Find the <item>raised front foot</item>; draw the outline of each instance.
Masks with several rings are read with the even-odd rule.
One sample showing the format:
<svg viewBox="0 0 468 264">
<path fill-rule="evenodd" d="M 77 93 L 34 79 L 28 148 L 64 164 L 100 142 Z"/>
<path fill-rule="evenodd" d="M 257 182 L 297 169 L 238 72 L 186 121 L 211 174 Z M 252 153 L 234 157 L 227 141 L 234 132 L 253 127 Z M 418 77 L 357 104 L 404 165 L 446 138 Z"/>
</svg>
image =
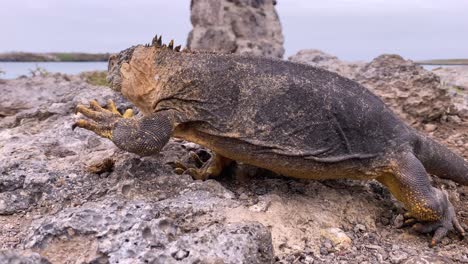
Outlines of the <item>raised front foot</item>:
<svg viewBox="0 0 468 264">
<path fill-rule="evenodd" d="M 72 129 L 75 129 L 77 127 L 83 128 L 91 131 L 103 137 L 107 138 L 112 139 L 113 128 L 114 129 L 117 122 L 123 118 L 129 118 L 133 117 L 133 112 L 131 109 L 127 109 L 122 115 L 116 108 L 115 104 L 112 100 L 108 100 L 107 107 L 105 108 L 101 107 L 95 99 L 89 102 L 89 107 L 80 104 L 75 108 L 75 113 L 80 113 L 91 120 L 80 119 L 72 125 Z"/>
<path fill-rule="evenodd" d="M 197 164 L 201 165 L 201 168 L 189 168 L 183 164 L 179 162 L 175 164 L 175 172 L 179 174 L 185 173 L 191 175 L 194 179 L 199 180 L 207 180 L 205 179 L 216 177 L 220 175 L 223 169 L 232 163 L 233 161 L 220 155 L 215 153 L 213 155 L 207 162 L 203 163 L 199 157 L 195 153 L 191 153 L 192 157 Z"/>
</svg>

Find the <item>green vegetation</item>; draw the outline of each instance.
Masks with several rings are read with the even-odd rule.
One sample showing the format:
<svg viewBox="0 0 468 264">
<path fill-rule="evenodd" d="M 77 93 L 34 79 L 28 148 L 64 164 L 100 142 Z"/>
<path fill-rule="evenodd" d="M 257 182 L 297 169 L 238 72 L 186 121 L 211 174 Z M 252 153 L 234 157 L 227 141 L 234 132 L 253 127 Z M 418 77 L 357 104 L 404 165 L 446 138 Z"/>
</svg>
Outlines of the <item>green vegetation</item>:
<svg viewBox="0 0 468 264">
<path fill-rule="evenodd" d="M 46 69 L 36 65 L 37 66 L 33 69 L 29 69 L 29 72 L 32 77 L 41 76 L 41 77 L 45 77 L 49 75 L 50 74 Z"/>
<path fill-rule="evenodd" d="M 71 62 L 86 61 L 107 61 L 110 55 L 109 53 L 100 53 L 96 54 L 84 53 L 52 53 L 50 54 L 54 56 L 60 61 L 66 62 L 67 61 Z"/>
<path fill-rule="evenodd" d="M 109 53 L 38 53 L 16 52 L 12 52 L 8 53 L 0 53 L 0 62 L 78 62 L 101 61 L 107 61 L 110 55 Z"/>
<path fill-rule="evenodd" d="M 91 71 L 89 72 L 82 72 L 80 75 L 81 77 L 85 79 L 86 82 L 92 85 L 103 86 L 109 86 L 109 84 L 106 79 L 107 75 L 107 71 Z"/>
<path fill-rule="evenodd" d="M 59 61 L 74 61 L 75 57 L 74 54 L 68 53 L 58 53 L 54 55 L 58 58 Z"/>
<path fill-rule="evenodd" d="M 415 62 L 418 64 L 429 65 L 468 65 L 468 59 L 436 59 L 432 60 L 427 60 L 419 61 Z"/>
<path fill-rule="evenodd" d="M 453 90 L 454 91 L 459 94 L 460 94 L 464 93 L 465 89 L 459 86 L 453 85 L 451 87 Z"/>
</svg>

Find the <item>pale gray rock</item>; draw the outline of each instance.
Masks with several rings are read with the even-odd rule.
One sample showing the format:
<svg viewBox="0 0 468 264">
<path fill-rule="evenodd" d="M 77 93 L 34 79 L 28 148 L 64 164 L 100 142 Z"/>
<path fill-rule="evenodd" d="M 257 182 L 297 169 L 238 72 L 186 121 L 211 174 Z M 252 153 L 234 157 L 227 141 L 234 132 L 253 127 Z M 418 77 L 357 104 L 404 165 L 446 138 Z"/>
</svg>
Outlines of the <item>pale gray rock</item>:
<svg viewBox="0 0 468 264">
<path fill-rule="evenodd" d="M 453 111 L 457 113 L 462 118 L 468 119 L 468 66 L 455 66 L 451 67 L 439 67 L 432 70 L 432 72 L 441 78 L 442 84 L 448 91 L 452 101 L 453 105 Z"/>
<path fill-rule="evenodd" d="M 284 51 L 283 44 L 284 40 L 282 34 L 280 21 L 274 6 L 276 1 L 272 0 L 192 0 L 191 5 L 191 20 L 193 28 L 188 37 L 187 45 L 190 49 L 197 50 L 219 51 L 220 52 L 246 54 L 279 58 L 282 58 Z"/>
<path fill-rule="evenodd" d="M 444 257 L 431 254 L 432 255 L 423 255 L 413 256 L 401 262 L 403 264 L 421 264 L 428 263 L 435 264 L 439 264 L 454 263 L 449 259 Z"/>
<path fill-rule="evenodd" d="M 98 157 L 105 154 L 109 156 L 116 151 L 112 144 L 81 131 L 74 132 L 70 129 L 74 119 L 73 114 L 76 104 L 83 103 L 95 98 L 100 100 L 104 105 L 106 99 L 113 99 L 123 103 L 121 98 L 105 87 L 93 87 L 78 79 L 69 81 L 60 76 L 38 77 L 28 79 L 18 79 L 8 81 L 0 87 L 3 99 L 0 103 L 0 111 L 4 117 L 0 119 L 0 214 L 10 214 L 28 210 L 32 206 L 38 203 L 47 202 L 54 206 L 53 201 L 62 201 L 74 197 L 74 192 L 81 191 L 76 188 L 66 191 L 58 185 L 75 184 L 78 179 L 80 188 L 95 188 L 91 182 L 87 183 L 85 175 L 77 169 L 93 157 Z M 78 155 L 87 148 L 94 150 L 88 156 Z M 94 148 L 89 148 L 90 142 L 95 142 Z M 75 196 L 77 198 L 85 194 Z"/>
<path fill-rule="evenodd" d="M 50 264 L 50 262 L 36 253 L 25 253 L 18 251 L 0 251 L 0 263 L 5 264 Z"/>
<path fill-rule="evenodd" d="M 403 59 L 400 55 L 381 55 L 365 65 L 355 78 L 358 82 L 369 88 L 382 98 L 394 111 L 405 119 L 411 122 L 425 122 L 438 119 L 448 113 L 451 103 L 450 98 L 440 82 L 440 78 L 436 75 L 416 64 L 412 61 Z"/>
<path fill-rule="evenodd" d="M 337 73 L 342 76 L 352 79 L 356 77 L 355 76 L 359 71 L 365 64 L 364 62 L 348 62 L 342 61 L 337 57 L 316 49 L 304 49 L 306 50 L 301 50 L 294 55 L 288 58 L 289 60 L 294 62 L 306 64 L 326 69 L 333 72 Z"/>
<path fill-rule="evenodd" d="M 440 77 L 442 82 L 448 85 L 452 86 L 456 86 L 463 90 L 468 90 L 468 66 L 451 66 L 449 67 L 438 67 L 433 69 L 432 72 L 439 76 Z"/>
<path fill-rule="evenodd" d="M 273 256 L 271 236 L 268 230 L 262 224 L 251 222 L 222 224 L 222 218 L 216 211 L 222 208 L 234 205 L 234 201 L 223 199 L 226 191 L 221 189 L 215 190 L 190 190 L 190 183 L 185 193 L 177 197 L 153 203 L 142 201 L 127 201 L 118 197 L 111 197 L 101 202 L 91 202 L 77 208 L 68 208 L 56 215 L 43 218 L 32 223 L 29 235 L 25 239 L 25 248 L 34 250 L 47 247 L 59 238 L 63 241 L 70 240 L 75 236 L 86 237 L 87 243 L 91 244 L 96 243 L 98 248 L 94 258 L 86 260 L 92 262 L 106 256 L 109 263 L 193 263 L 199 261 L 206 263 L 216 260 L 226 263 L 264 263 L 271 262 Z M 197 215 L 204 215 L 205 222 L 196 222 Z"/>
</svg>

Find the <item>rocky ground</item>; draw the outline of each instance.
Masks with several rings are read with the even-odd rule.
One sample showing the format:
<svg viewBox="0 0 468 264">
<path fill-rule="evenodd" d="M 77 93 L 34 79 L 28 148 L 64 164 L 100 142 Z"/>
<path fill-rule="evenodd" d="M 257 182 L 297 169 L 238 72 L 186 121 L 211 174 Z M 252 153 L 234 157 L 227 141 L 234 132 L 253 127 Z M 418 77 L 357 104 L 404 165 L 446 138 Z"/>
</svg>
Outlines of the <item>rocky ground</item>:
<svg viewBox="0 0 468 264">
<path fill-rule="evenodd" d="M 209 151 L 191 143 L 172 140 L 158 156 L 143 158 L 120 151 L 110 142 L 84 130 L 71 131 L 75 105 L 97 99 L 102 103 L 112 97 L 122 109 L 132 106 L 109 88 L 89 85 L 77 76 L 51 75 L 0 82 L 0 263 L 272 263 L 468 263 L 468 240 L 461 241 L 452 233 L 435 248 L 428 248 L 429 236 L 416 234 L 402 225 L 404 209 L 377 182 L 335 181 L 311 181 L 286 178 L 262 170 L 239 164 L 228 169 L 217 180 L 195 181 L 188 176 L 174 174 L 171 165 L 179 159 L 199 167 L 191 157 L 193 151 L 206 160 L 209 156 Z M 441 114 L 438 119 L 422 120 L 417 114 L 413 125 L 424 130 L 468 159 L 467 120 L 457 115 Z M 434 179 L 434 184 L 448 191 L 463 226 L 468 230 L 468 189 L 449 181 Z"/>
</svg>

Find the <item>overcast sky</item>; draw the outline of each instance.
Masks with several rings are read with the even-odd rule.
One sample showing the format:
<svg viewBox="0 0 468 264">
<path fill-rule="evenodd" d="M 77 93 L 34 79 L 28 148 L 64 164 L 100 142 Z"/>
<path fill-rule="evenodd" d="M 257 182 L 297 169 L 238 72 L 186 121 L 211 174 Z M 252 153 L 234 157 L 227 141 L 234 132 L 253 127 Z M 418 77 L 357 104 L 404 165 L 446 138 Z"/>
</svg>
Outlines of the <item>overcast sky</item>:
<svg viewBox="0 0 468 264">
<path fill-rule="evenodd" d="M 346 60 L 369 60 L 382 53 L 397 53 L 411 59 L 452 58 L 468 58 L 468 0 L 311 0 L 278 0 L 277 9 L 279 13 L 285 38 L 286 57 L 301 49 L 310 48 L 320 49 Z M 0 26 L 1 24 L 0 52 L 13 51 L 28 51 L 39 52 L 56 51 L 115 52 L 135 44 L 149 42 L 156 32 L 167 38 L 174 38 L 177 43 L 185 44 L 187 35 L 191 28 L 189 17 L 190 0 L 75 0 L 0 0 Z"/>
</svg>

